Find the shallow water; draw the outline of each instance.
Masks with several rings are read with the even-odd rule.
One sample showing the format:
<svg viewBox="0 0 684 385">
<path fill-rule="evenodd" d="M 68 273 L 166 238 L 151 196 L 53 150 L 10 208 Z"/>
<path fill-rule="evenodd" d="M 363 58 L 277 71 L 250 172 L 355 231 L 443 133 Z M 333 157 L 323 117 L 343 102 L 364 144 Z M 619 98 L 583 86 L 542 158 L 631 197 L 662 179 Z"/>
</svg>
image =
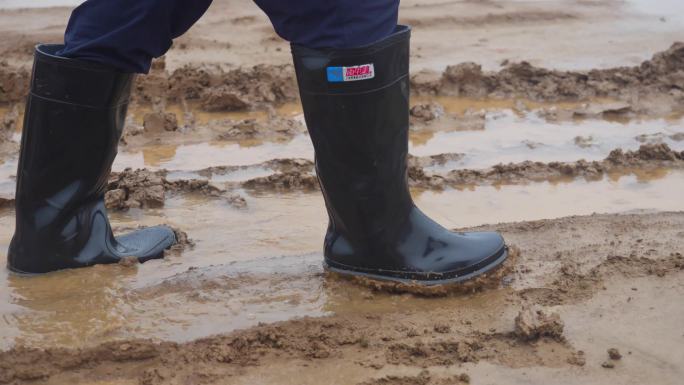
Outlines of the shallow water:
<svg viewBox="0 0 684 385">
<path fill-rule="evenodd" d="M 575 119 L 553 122 L 542 117 L 539 112 L 541 107 L 572 108 L 580 103 L 544 104 L 506 100 L 479 100 L 451 97 L 441 97 L 434 100 L 443 105 L 447 114 L 462 115 L 468 110 L 484 114 L 482 125 L 471 129 L 458 128 L 458 122 L 443 118 L 444 122 L 435 122 L 436 128 L 429 126 L 411 132 L 410 153 L 417 156 L 424 156 L 445 153 L 461 153 L 466 156 L 459 161 L 445 164 L 441 168 L 485 168 L 499 163 L 518 162 L 526 160 L 545 162 L 557 161 L 598 160 L 605 158 L 612 149 L 635 150 L 644 142 L 636 137 L 643 135 L 650 141 L 657 139 L 677 150 L 684 150 L 684 140 L 676 140 L 671 137 L 677 134 L 684 135 L 684 116 L 654 119 L 646 117 L 634 119 Z M 167 144 L 155 145 L 130 151 L 121 151 L 114 165 L 114 171 L 128 167 L 166 168 L 170 170 L 189 171 L 220 165 L 250 165 L 276 158 L 300 158 L 313 159 L 313 148 L 307 135 L 303 134 L 286 141 L 243 140 L 239 141 L 212 141 L 203 143 L 174 145 Z M 284 110 L 288 116 L 303 119 L 296 107 L 288 105 Z M 221 116 L 237 120 L 232 114 L 213 114 L 214 118 Z M 413 103 L 426 102 L 432 99 L 418 98 Z M 517 109 L 521 102 L 524 106 L 524 111 Z M 577 142 L 578 137 L 583 140 L 581 147 Z M 609 102 L 598 100 L 597 104 Z M 255 117 L 261 112 L 253 112 Z"/>
<path fill-rule="evenodd" d="M 245 194 L 247 209 L 235 209 L 218 199 L 187 195 L 170 197 L 163 209 L 135 210 L 111 215 L 114 226 L 166 223 L 181 226 L 196 242 L 196 247 L 181 254 L 131 268 L 114 265 L 67 271 L 33 277 L 20 277 L 0 271 L 0 350 L 18 342 L 29 345 L 63 345 L 76 346 L 119 338 L 146 337 L 183 341 L 258 324 L 300 316 L 357 311 L 385 311 L 400 307 L 418 309 L 422 306 L 493 306 L 503 294 L 497 291 L 480 295 L 427 301 L 409 296 L 373 295 L 367 289 L 323 275 L 320 249 L 327 220 L 322 199 L 318 193 L 268 194 Z M 606 212 L 628 212 L 638 210 L 682 210 L 681 192 L 684 187 L 684 171 L 658 170 L 647 174 L 610 175 L 598 182 L 575 181 L 494 187 L 490 186 L 440 192 L 414 191 L 416 203 L 427 213 L 446 226 L 454 227 Z M 14 215 L 6 209 L 0 217 L 0 264 L 4 264 L 5 252 L 12 233 Z"/>
</svg>

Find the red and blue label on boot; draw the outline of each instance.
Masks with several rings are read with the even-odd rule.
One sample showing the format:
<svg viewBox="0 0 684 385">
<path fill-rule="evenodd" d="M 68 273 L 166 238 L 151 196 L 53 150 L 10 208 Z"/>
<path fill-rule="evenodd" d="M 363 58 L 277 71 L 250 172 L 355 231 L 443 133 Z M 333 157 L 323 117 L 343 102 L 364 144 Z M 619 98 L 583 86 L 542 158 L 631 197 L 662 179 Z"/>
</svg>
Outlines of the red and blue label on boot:
<svg viewBox="0 0 684 385">
<path fill-rule="evenodd" d="M 372 64 L 366 64 L 347 67 L 327 67 L 327 81 L 333 83 L 355 81 L 375 78 L 375 74 L 374 69 L 374 65 Z"/>
</svg>

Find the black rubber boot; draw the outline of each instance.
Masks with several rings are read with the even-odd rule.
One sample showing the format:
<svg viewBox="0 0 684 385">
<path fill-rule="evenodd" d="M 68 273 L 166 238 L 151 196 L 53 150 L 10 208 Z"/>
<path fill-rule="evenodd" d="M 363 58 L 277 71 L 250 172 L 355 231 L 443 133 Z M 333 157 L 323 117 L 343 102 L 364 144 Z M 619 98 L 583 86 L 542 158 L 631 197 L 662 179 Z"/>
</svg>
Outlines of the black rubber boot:
<svg viewBox="0 0 684 385">
<path fill-rule="evenodd" d="M 409 85 L 408 73 L 410 28 L 400 25 L 392 36 L 368 46 L 352 49 L 315 50 L 293 45 L 292 50 L 306 123 L 315 148 L 317 174 L 324 196 L 329 217 L 329 225 L 324 244 L 326 268 L 336 272 L 402 282 L 411 281 L 427 285 L 459 282 L 487 272 L 504 261 L 508 254 L 503 238 L 496 232 L 454 233 L 437 224 L 415 207 L 408 188 L 407 177 Z"/>
<path fill-rule="evenodd" d="M 175 243 L 174 231 L 164 226 L 148 228 L 115 238 L 110 227 L 103 201 L 106 185 L 124 123 L 133 75 L 116 72 L 97 64 L 53 56 L 62 46 L 52 45 L 40 45 L 36 49 L 30 93 L 27 100 L 17 177 L 16 200 L 16 228 L 8 253 L 8 269 L 22 273 L 41 273 L 62 269 L 118 262 L 122 257 L 133 256 L 142 261 L 162 257 L 164 249 Z"/>
</svg>

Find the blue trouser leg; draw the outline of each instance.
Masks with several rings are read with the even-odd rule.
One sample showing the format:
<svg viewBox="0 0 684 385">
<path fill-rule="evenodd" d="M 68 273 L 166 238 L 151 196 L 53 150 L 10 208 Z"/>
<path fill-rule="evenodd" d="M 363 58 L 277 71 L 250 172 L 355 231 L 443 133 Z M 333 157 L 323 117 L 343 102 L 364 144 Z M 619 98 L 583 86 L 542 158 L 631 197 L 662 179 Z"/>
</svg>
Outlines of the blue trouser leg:
<svg viewBox="0 0 684 385">
<path fill-rule="evenodd" d="M 173 39 L 183 34 L 197 21 L 211 4 L 211 0 L 88 0 L 72 12 L 65 35 L 65 47 L 59 54 L 66 57 L 103 63 L 127 72 L 147 73 L 149 69 L 152 58 L 162 56 L 170 47 Z M 346 48 L 360 46 L 376 41 L 392 33 L 397 23 L 399 0 L 255 0 L 257 4 L 269 17 L 277 33 L 286 40 L 310 48 Z"/>
<path fill-rule="evenodd" d="M 127 72 L 148 73 L 152 58 L 162 56 L 171 46 L 172 40 L 186 32 L 204 13 L 211 3 L 211 0 L 87 0 L 73 11 L 65 33 L 65 49 L 58 54 L 67 57 L 103 63 Z"/>
<path fill-rule="evenodd" d="M 393 33 L 397 24 L 399 0 L 254 0 L 257 5 L 268 15 L 276 31 L 282 38 L 295 44 L 310 48 L 350 48 L 362 46 L 379 40 Z"/>
</svg>

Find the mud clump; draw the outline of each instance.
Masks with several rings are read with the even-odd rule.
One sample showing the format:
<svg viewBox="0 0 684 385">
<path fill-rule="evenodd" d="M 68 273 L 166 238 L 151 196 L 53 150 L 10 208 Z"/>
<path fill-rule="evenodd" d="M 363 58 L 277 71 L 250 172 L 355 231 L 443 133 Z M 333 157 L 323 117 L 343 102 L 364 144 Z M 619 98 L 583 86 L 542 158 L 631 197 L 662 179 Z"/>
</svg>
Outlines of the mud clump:
<svg viewBox="0 0 684 385">
<path fill-rule="evenodd" d="M 145 169 L 135 169 L 128 168 L 120 172 L 112 173 L 110 177 L 105 195 L 105 205 L 108 209 L 119 210 L 126 210 L 132 208 L 139 208 L 160 207 L 164 205 L 165 197 L 167 192 L 176 193 L 180 192 L 191 193 L 198 193 L 209 197 L 220 198 L 225 196 L 226 191 L 214 185 L 210 181 L 202 179 L 183 179 L 170 181 L 165 178 L 166 171 L 152 171 Z M 226 197 L 226 201 L 232 206 L 239 208 L 246 208 L 246 201 L 238 194 L 231 194 Z"/>
<path fill-rule="evenodd" d="M 564 339 L 563 334 L 564 324 L 557 313 L 550 313 L 538 306 L 532 306 L 528 307 L 523 307 L 515 319 L 515 334 L 520 338 L 527 341 L 537 340 L 542 337 L 549 337 L 559 341 Z"/>
<path fill-rule="evenodd" d="M 221 112 L 245 110 L 250 107 L 250 103 L 241 96 L 233 89 L 225 85 L 220 87 L 208 89 L 204 91 L 201 97 L 201 108 L 206 111 L 215 112 Z"/>
<path fill-rule="evenodd" d="M 178 121 L 176 116 L 174 113 L 164 112 L 155 112 L 147 113 L 143 119 L 143 123 L 144 131 L 148 133 L 156 133 L 169 132 L 178 130 Z"/>
<path fill-rule="evenodd" d="M 287 172 L 279 172 L 268 176 L 255 178 L 248 180 L 243 183 L 243 187 L 251 189 L 264 190 L 314 190 L 318 189 L 318 182 L 315 176 L 310 174 L 306 174 L 298 171 L 291 171 Z"/>
<path fill-rule="evenodd" d="M 620 360 L 622 357 L 622 355 L 617 348 L 609 348 L 607 351 L 608 355 L 611 360 Z"/>
<path fill-rule="evenodd" d="M 671 150 L 669 146 L 663 143 L 659 143 L 655 144 L 649 144 L 643 145 L 635 152 L 624 152 L 620 149 L 612 150 L 606 160 L 614 164 L 627 165 L 633 165 L 651 161 L 658 161 L 675 162 L 684 160 L 684 154 Z"/>
<path fill-rule="evenodd" d="M 191 249 L 195 247 L 195 242 L 190 238 L 189 238 L 187 233 L 179 228 L 174 226 L 170 226 L 174 233 L 176 241 L 171 247 L 164 251 L 164 256 L 177 256 L 183 251 L 187 249 Z"/>
<path fill-rule="evenodd" d="M 444 108 L 440 105 L 436 103 L 432 102 L 430 103 L 414 105 L 410 110 L 410 117 L 411 123 L 427 123 L 434 120 L 438 119 L 445 114 Z"/>
<path fill-rule="evenodd" d="M 391 375 L 359 383 L 356 385 L 455 385 L 470 384 L 470 377 L 468 374 L 464 373 L 445 378 L 436 378 L 430 375 L 429 371 L 425 370 L 414 376 L 399 376 Z"/>
<path fill-rule="evenodd" d="M 164 179 L 156 173 L 143 169 L 133 170 L 129 168 L 120 173 L 113 173 L 110 177 L 105 195 L 105 206 L 110 209 L 122 210 L 132 208 L 155 207 L 159 207 L 163 206 L 165 198 Z"/>
</svg>

